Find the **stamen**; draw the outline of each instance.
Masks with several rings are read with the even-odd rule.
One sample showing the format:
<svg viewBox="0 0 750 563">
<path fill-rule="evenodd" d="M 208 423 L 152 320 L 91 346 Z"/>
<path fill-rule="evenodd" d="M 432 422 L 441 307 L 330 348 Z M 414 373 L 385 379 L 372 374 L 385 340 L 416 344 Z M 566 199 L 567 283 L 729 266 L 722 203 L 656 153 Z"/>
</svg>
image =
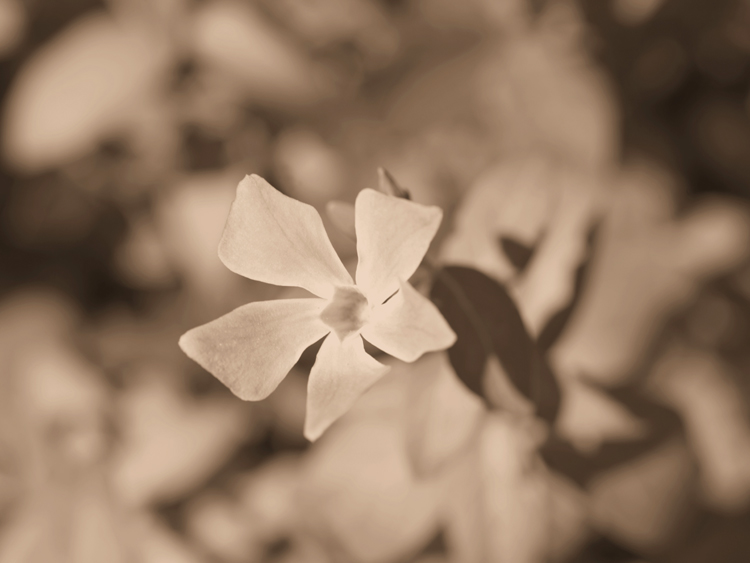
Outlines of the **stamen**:
<svg viewBox="0 0 750 563">
<path fill-rule="evenodd" d="M 364 324 L 369 316 L 369 304 L 366 298 L 359 289 L 353 286 L 337 287 L 333 298 L 330 303 L 322 312 L 320 316 L 321 320 L 335 331 L 341 341 L 350 334 L 357 332 Z"/>
</svg>

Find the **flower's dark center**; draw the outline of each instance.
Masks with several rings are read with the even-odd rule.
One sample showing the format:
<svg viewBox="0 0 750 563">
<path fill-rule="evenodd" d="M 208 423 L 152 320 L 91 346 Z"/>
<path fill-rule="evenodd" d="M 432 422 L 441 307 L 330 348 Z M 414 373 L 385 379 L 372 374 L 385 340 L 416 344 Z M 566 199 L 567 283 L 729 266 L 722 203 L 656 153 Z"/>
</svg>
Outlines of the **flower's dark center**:
<svg viewBox="0 0 750 563">
<path fill-rule="evenodd" d="M 367 320 L 369 313 L 368 301 L 362 293 L 354 285 L 344 287 L 337 287 L 333 298 L 329 304 L 322 312 L 320 316 L 321 320 L 335 331 L 341 341 L 348 335 L 359 330 Z"/>
</svg>

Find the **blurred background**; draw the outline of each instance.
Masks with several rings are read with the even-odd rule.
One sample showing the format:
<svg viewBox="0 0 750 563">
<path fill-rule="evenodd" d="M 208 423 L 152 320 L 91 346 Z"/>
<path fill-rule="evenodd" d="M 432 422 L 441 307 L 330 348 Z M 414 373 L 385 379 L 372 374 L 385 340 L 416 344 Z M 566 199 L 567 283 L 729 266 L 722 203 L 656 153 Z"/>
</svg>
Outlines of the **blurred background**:
<svg viewBox="0 0 750 563">
<path fill-rule="evenodd" d="M 0 563 L 481 562 L 747 562 L 750 553 L 750 1 L 729 0 L 0 0 Z M 413 380 L 449 371 L 437 395 L 459 424 L 479 415 L 452 400 L 466 392 L 439 354 L 395 369 L 312 447 L 302 436 L 307 376 L 315 355 L 309 351 L 268 400 L 245 404 L 179 351 L 179 335 L 246 302 L 286 296 L 289 292 L 234 276 L 218 260 L 216 249 L 237 184 L 245 174 L 258 173 L 283 192 L 323 210 L 331 199 L 352 202 L 360 188 L 377 186 L 377 166 L 386 167 L 418 202 L 442 206 L 446 217 L 433 249 L 438 261 L 473 267 L 505 284 L 562 387 L 562 409 L 546 441 L 488 424 L 475 445 L 455 450 L 427 474 L 413 471 L 409 450 L 446 443 L 425 414 L 414 431 L 415 404 Z M 346 263 L 356 261 L 356 245 L 325 218 L 332 241 Z"/>
</svg>

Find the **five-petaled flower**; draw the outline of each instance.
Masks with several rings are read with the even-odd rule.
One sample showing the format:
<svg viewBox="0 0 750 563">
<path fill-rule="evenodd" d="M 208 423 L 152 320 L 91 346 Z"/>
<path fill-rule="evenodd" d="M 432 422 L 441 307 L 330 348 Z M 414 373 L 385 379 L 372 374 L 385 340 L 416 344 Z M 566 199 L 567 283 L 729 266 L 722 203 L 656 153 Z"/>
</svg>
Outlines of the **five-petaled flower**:
<svg viewBox="0 0 750 563">
<path fill-rule="evenodd" d="M 332 423 L 346 412 L 360 395 L 390 369 L 366 353 L 362 338 L 401 361 L 412 362 L 425 352 L 448 348 L 457 337 L 434 305 L 407 282 L 421 262 L 442 220 L 441 210 L 366 189 L 359 193 L 354 206 L 358 259 L 355 284 L 330 243 L 318 212 L 312 207 L 282 194 L 255 174 L 240 182 L 219 247 L 219 257 L 231 271 L 255 280 L 281 286 L 293 286 L 306 289 L 317 297 L 248 303 L 211 322 L 188 331 L 179 341 L 184 352 L 225 384 L 236 395 L 245 400 L 261 400 L 270 394 L 287 374 L 306 348 L 325 336 L 309 378 L 304 436 L 313 441 Z"/>
</svg>

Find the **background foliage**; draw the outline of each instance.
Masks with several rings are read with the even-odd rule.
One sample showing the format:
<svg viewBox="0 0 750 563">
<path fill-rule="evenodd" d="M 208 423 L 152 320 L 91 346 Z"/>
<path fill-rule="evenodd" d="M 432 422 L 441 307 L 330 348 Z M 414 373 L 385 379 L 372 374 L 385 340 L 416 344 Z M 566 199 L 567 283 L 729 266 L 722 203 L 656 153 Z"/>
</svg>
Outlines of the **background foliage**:
<svg viewBox="0 0 750 563">
<path fill-rule="evenodd" d="M 750 558 L 750 345 L 750 120 L 749 105 L 750 4 L 740 0 L 622 0 L 594 1 L 303 0 L 0 0 L 0 76 L 2 152 L 0 187 L 0 562 L 80 562 L 405 561 L 744 562 Z M 456 347 L 408 366 L 394 362 L 394 370 L 312 448 L 302 437 L 306 378 L 316 353 L 310 349 L 275 393 L 260 403 L 243 403 L 178 351 L 181 333 L 246 302 L 292 294 L 230 274 L 217 259 L 216 248 L 237 183 L 246 172 L 260 174 L 285 193 L 324 210 L 330 200 L 352 201 L 360 188 L 377 185 L 376 167 L 384 165 L 418 202 L 440 205 L 447 214 L 427 266 L 411 281 L 435 301 L 460 337 Z M 356 257 L 354 243 L 330 221 L 326 226 L 345 264 Z"/>
</svg>

